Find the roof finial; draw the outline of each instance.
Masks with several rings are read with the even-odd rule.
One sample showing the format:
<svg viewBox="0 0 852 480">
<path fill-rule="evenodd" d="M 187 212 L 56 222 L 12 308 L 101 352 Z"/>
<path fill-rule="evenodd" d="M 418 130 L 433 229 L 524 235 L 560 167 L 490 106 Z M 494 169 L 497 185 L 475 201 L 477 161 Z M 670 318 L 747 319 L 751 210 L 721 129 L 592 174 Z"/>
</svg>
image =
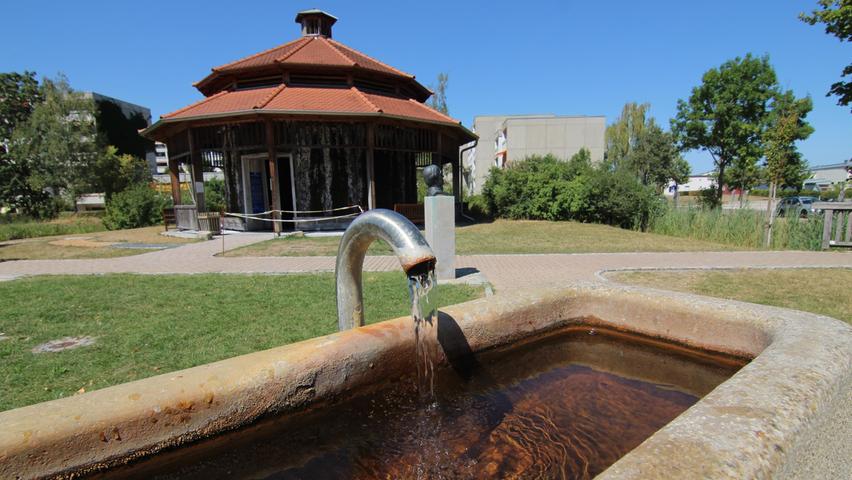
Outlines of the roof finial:
<svg viewBox="0 0 852 480">
<path fill-rule="evenodd" d="M 298 12 L 295 19 L 296 23 L 300 23 L 302 27 L 302 36 L 319 36 L 327 38 L 332 38 L 332 26 L 337 20 L 337 18 L 319 9 L 311 9 Z"/>
</svg>

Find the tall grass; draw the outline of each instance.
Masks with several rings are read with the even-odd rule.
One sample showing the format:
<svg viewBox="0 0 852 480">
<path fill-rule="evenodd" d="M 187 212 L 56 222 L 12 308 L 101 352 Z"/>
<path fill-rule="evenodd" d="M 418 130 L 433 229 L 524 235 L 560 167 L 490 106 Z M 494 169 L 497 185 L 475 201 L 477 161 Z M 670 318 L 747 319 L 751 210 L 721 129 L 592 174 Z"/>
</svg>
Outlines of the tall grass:
<svg viewBox="0 0 852 480">
<path fill-rule="evenodd" d="M 36 221 L 28 219 L 16 219 L 0 217 L 0 241 L 50 236 L 89 233 L 105 230 L 100 218 L 93 216 L 85 216 L 71 215 L 48 221 Z"/>
<path fill-rule="evenodd" d="M 668 208 L 659 215 L 653 218 L 648 226 L 650 232 L 666 235 L 716 242 L 744 248 L 763 249 L 765 245 L 766 212 L 745 209 L 733 210 L 689 208 L 685 209 Z M 777 218 L 773 230 L 772 249 L 813 250 L 820 250 L 823 221 L 822 216 L 814 215 L 807 219 L 789 218 Z"/>
</svg>

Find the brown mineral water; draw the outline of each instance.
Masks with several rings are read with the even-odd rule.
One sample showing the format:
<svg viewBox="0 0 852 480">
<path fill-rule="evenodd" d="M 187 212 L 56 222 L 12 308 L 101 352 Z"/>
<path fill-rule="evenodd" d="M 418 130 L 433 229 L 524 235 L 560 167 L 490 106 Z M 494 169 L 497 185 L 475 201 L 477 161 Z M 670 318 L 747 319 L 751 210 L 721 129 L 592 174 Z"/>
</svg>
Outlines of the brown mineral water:
<svg viewBox="0 0 852 480">
<path fill-rule="evenodd" d="M 582 479 L 594 477 L 669 422 L 735 372 L 744 360 L 662 344 L 658 341 L 605 330 L 576 327 L 502 350 L 451 361 L 453 367 L 435 370 L 434 401 L 425 409 L 420 398 L 414 394 L 416 378 L 389 383 L 384 390 L 364 393 L 337 404 L 284 418 L 269 418 L 253 426 L 159 455 L 140 463 L 108 472 L 105 476 L 117 478 L 165 478 L 364 479 L 547 478 Z"/>
</svg>

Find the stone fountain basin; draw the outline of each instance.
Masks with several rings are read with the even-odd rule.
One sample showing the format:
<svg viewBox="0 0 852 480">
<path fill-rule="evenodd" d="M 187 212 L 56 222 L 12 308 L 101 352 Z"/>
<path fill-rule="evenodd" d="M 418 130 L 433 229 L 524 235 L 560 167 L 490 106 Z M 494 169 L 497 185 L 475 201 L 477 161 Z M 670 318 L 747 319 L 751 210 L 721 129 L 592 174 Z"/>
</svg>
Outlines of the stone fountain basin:
<svg viewBox="0 0 852 480">
<path fill-rule="evenodd" d="M 437 336 L 446 361 L 572 324 L 597 325 L 630 331 L 709 350 L 753 358 L 750 363 L 601 474 L 598 478 L 846 478 L 852 466 L 852 328 L 836 319 L 796 311 L 641 288 L 590 284 L 555 290 L 541 290 L 490 297 L 447 308 L 440 313 Z M 401 318 L 79 395 L 0 413 L 0 478 L 70 476 L 98 470 L 251 423 L 262 416 L 292 412 L 319 405 L 408 373 L 413 370 L 414 342 L 411 318 Z"/>
</svg>

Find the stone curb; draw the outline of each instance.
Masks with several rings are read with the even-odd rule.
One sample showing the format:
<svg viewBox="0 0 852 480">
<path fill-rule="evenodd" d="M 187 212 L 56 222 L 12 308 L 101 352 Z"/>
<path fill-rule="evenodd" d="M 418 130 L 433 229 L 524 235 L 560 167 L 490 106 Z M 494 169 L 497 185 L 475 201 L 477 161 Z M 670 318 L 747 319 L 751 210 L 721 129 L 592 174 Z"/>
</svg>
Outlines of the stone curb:
<svg viewBox="0 0 852 480">
<path fill-rule="evenodd" d="M 842 478 L 852 466 L 852 328 L 834 319 L 795 311 L 642 288 L 595 284 L 552 290 L 523 291 L 478 300 L 443 309 L 438 324 L 448 321 L 469 353 L 511 343 L 538 332 L 569 325 L 601 325 L 651 335 L 710 350 L 755 357 L 748 365 L 603 473 L 599 478 Z M 266 414 L 292 412 L 323 403 L 342 393 L 382 383 L 413 368 L 413 330 L 407 317 L 62 399 L 0 413 L 0 478 L 29 478 L 90 472 L 245 425 Z M 443 343 L 445 355 L 451 358 L 458 353 Z"/>
</svg>

